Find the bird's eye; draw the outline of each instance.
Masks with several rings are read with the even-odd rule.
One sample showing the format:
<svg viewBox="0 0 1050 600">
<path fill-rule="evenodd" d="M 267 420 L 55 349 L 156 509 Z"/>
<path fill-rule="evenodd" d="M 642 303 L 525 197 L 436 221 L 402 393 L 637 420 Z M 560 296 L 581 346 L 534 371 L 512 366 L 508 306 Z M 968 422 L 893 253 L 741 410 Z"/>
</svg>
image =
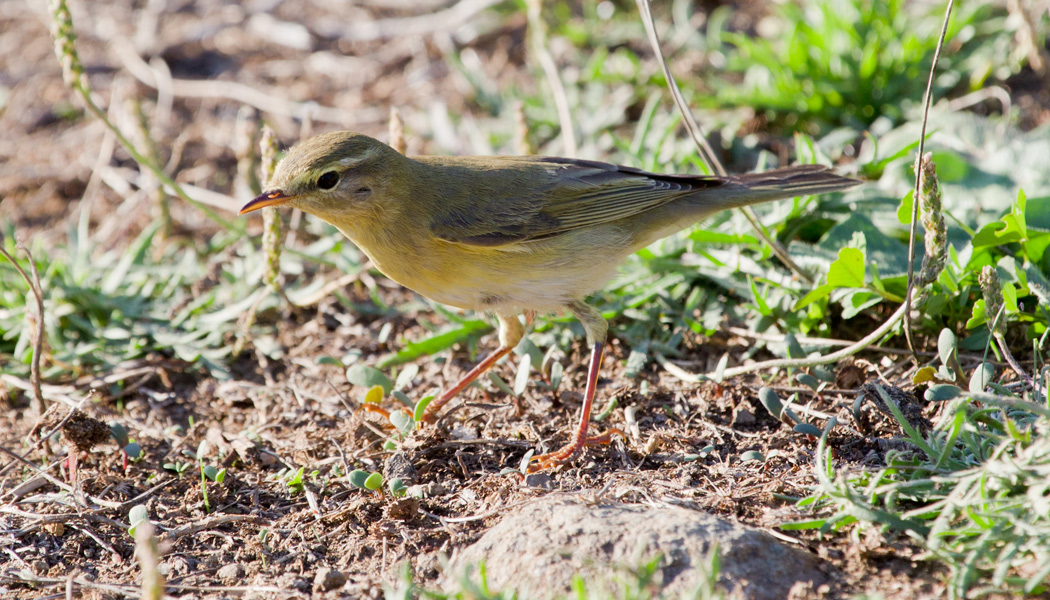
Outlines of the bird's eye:
<svg viewBox="0 0 1050 600">
<path fill-rule="evenodd" d="M 339 180 L 339 174 L 334 171 L 329 171 L 322 174 L 317 180 L 317 188 L 324 190 L 331 190 L 336 186 Z"/>
</svg>

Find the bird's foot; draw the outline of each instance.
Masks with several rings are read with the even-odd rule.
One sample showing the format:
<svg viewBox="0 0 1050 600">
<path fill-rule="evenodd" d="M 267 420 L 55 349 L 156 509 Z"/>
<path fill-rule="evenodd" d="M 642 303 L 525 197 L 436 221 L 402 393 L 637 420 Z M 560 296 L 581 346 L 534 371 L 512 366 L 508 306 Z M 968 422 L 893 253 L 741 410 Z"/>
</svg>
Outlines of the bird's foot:
<svg viewBox="0 0 1050 600">
<path fill-rule="evenodd" d="M 390 414 L 390 411 L 374 403 L 363 403 L 353 412 L 356 414 L 363 412 L 375 413 L 379 414 L 385 418 L 389 418 Z"/>
<path fill-rule="evenodd" d="M 398 411 L 414 419 L 415 413 L 411 409 L 404 406 L 398 406 L 393 409 L 388 409 L 376 403 L 367 402 L 364 403 L 354 411 L 354 415 L 364 412 L 377 414 L 383 417 L 389 423 L 385 424 L 397 428 L 396 424 L 390 421 L 391 413 Z M 421 427 L 424 423 L 431 424 L 437 422 L 438 411 L 430 409 L 429 404 L 416 425 Z"/>
<path fill-rule="evenodd" d="M 612 428 L 600 435 L 579 437 L 574 441 L 556 451 L 532 457 L 526 470 L 528 474 L 559 466 L 568 462 L 578 454 L 582 448 L 587 446 L 604 445 L 611 443 L 613 436 L 618 435 L 622 438 L 627 437 L 619 428 Z"/>
<path fill-rule="evenodd" d="M 369 402 L 363 404 L 353 412 L 356 414 L 362 412 L 377 413 L 389 421 L 391 411 L 377 404 Z M 402 407 L 397 409 L 411 416 L 413 415 L 407 408 Z"/>
</svg>

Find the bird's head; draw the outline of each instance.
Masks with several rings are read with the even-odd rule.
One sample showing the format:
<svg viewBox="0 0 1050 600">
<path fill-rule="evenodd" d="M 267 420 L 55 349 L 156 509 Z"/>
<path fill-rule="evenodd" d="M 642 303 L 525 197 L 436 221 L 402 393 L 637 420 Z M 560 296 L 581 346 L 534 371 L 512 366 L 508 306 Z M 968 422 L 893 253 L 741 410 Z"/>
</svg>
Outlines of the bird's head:
<svg viewBox="0 0 1050 600">
<path fill-rule="evenodd" d="M 365 135 L 344 131 L 339 131 L 315 136 L 293 148 L 278 165 L 264 192 L 249 202 L 240 211 L 240 215 L 270 206 L 291 206 L 315 215 L 337 226 L 349 220 L 377 213 L 377 199 L 381 197 L 408 162 L 403 156 L 385 144 Z"/>
</svg>

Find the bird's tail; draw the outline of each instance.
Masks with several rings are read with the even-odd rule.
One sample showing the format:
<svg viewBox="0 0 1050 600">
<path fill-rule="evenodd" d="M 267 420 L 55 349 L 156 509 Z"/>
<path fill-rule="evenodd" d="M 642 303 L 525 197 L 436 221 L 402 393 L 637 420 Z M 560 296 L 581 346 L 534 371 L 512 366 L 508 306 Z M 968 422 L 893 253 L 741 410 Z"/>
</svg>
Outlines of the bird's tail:
<svg viewBox="0 0 1050 600">
<path fill-rule="evenodd" d="M 799 165 L 765 172 L 714 178 L 708 177 L 695 177 L 702 182 L 693 193 L 679 200 L 650 209 L 632 217 L 634 236 L 634 249 L 646 246 L 654 241 L 699 221 L 717 211 L 775 200 L 842 190 L 860 184 L 860 181 L 838 175 L 826 167 L 818 165 Z"/>
<path fill-rule="evenodd" d="M 838 175 L 825 166 L 819 165 L 798 165 L 764 172 L 726 177 L 727 184 L 732 188 L 736 184 L 743 187 L 739 192 L 738 205 L 754 204 L 773 200 L 831 192 L 845 189 L 858 185 L 861 181 Z"/>
</svg>

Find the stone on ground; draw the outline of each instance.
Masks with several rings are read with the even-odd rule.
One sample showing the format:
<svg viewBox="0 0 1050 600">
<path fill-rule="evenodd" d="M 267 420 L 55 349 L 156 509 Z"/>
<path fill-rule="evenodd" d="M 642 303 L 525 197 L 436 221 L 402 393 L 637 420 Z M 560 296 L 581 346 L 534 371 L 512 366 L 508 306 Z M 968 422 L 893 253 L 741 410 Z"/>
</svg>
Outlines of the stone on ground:
<svg viewBox="0 0 1050 600">
<path fill-rule="evenodd" d="M 718 582 L 732 596 L 762 600 L 785 599 L 796 584 L 814 590 L 827 581 L 820 559 L 801 549 L 788 546 L 767 533 L 694 510 L 671 505 L 657 506 L 610 504 L 593 505 L 576 500 L 546 498 L 511 511 L 476 542 L 454 554 L 441 585 L 451 589 L 468 568 L 477 582 L 477 565 L 484 560 L 489 590 L 518 590 L 523 598 L 540 599 L 569 595 L 572 578 L 579 573 L 593 594 L 601 584 L 611 593 L 620 587 L 614 582 L 630 580 L 632 570 L 662 555 L 656 578 L 666 598 L 686 595 L 703 582 L 702 561 L 713 544 L 718 543 L 721 553 L 721 571 Z"/>
</svg>

